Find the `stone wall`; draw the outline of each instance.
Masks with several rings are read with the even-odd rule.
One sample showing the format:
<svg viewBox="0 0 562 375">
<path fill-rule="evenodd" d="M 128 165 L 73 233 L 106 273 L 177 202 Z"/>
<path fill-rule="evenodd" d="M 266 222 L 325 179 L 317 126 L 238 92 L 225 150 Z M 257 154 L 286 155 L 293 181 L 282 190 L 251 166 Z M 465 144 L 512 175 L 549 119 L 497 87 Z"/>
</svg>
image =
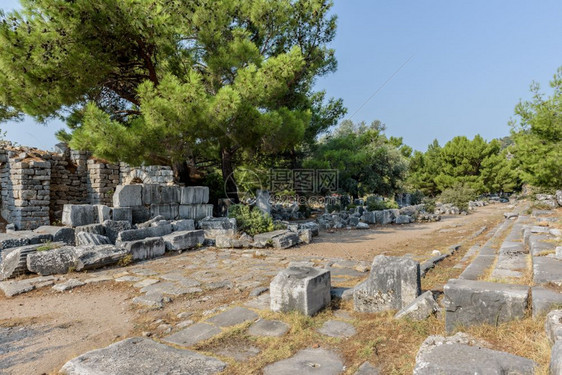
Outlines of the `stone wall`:
<svg viewBox="0 0 562 375">
<path fill-rule="evenodd" d="M 117 185 L 141 182 L 149 184 L 170 185 L 174 183 L 173 172 L 170 167 L 150 166 L 134 168 L 122 163 L 118 165 L 91 157 L 88 152 L 72 150 L 62 147 L 56 152 L 48 152 L 32 148 L 7 146 L 0 147 L 1 215 L 7 222 L 15 224 L 17 229 L 31 229 L 61 221 L 63 206 L 67 204 L 101 204 L 112 206 L 113 194 Z"/>
</svg>

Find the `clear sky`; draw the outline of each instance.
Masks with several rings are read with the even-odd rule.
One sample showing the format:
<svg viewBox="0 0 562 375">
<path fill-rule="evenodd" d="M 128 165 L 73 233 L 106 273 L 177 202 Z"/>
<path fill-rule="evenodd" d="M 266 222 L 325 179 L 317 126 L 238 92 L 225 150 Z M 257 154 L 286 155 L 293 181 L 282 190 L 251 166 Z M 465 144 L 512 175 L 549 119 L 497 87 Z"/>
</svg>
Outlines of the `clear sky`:
<svg viewBox="0 0 562 375">
<path fill-rule="evenodd" d="M 341 97 L 353 120 L 369 122 L 378 119 L 387 124 L 387 134 L 404 137 L 404 142 L 422 151 L 435 137 L 442 143 L 457 135 L 473 136 L 479 134 L 488 139 L 509 135 L 508 121 L 518 100 L 530 98 L 528 87 L 533 80 L 541 83 L 545 89 L 557 68 L 562 65 L 562 2 L 553 0 L 530 1 L 526 0 L 413 0 L 407 1 L 335 0 L 334 12 L 339 16 L 337 37 L 333 44 L 339 63 L 338 72 L 318 79 L 317 88 L 327 90 L 328 96 Z M 64 125 L 52 122 L 45 127 L 26 120 L 24 123 L 0 125 L 8 132 L 8 138 L 21 144 L 50 149 L 56 142 L 53 133 Z M 2 0 L 0 7 L 10 9 L 19 6 L 17 0 Z M 381 89 L 379 88 L 407 61 L 406 65 Z M 358 109 L 379 89 L 378 93 L 357 113 Z"/>
</svg>

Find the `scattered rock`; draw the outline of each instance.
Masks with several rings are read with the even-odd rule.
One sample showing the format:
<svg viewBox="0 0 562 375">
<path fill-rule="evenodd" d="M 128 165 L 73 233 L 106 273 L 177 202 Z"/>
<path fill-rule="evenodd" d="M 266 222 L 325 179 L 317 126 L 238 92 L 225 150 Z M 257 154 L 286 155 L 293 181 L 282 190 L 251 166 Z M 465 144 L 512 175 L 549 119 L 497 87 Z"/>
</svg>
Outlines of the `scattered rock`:
<svg viewBox="0 0 562 375">
<path fill-rule="evenodd" d="M 423 320 L 427 318 L 431 315 L 439 310 L 439 306 L 435 300 L 431 291 L 427 291 L 406 306 L 393 317 L 397 319 L 403 318 L 407 318 L 413 320 Z"/>
</svg>

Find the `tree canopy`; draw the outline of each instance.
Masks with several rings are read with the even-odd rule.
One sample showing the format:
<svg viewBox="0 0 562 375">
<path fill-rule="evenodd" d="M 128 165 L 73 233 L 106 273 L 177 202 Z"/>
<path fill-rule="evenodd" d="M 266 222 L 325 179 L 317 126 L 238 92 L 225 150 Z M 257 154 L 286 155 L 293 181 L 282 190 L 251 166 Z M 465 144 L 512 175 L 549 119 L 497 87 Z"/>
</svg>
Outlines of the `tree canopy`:
<svg viewBox="0 0 562 375">
<path fill-rule="evenodd" d="M 186 2 L 177 0 L 96 0 L 84 1 L 48 0 L 22 0 L 23 10 L 1 15 L 0 31 L 0 115 L 4 119 L 23 113 L 42 121 L 55 117 L 64 118 L 72 131 L 57 134 L 74 148 L 90 150 L 97 156 L 113 161 L 175 165 L 189 161 L 194 164 L 207 162 L 219 164 L 224 177 L 232 173 L 237 164 L 250 160 L 257 154 L 278 154 L 296 149 L 301 144 L 309 143 L 335 123 L 344 111 L 341 100 L 326 100 L 325 93 L 313 91 L 314 78 L 334 71 L 337 66 L 333 51 L 326 46 L 335 36 L 337 18 L 329 13 L 332 3 L 328 0 L 199 0 Z"/>
<path fill-rule="evenodd" d="M 533 84 L 530 89 L 533 94 L 532 100 L 521 102 L 515 108 L 516 119 L 511 123 L 512 129 L 512 136 L 515 142 L 513 153 L 524 181 L 534 186 L 550 188 L 560 188 L 562 183 L 562 69 L 560 67 L 550 84 L 554 92 L 549 97 L 541 92 L 538 84 Z"/>
</svg>

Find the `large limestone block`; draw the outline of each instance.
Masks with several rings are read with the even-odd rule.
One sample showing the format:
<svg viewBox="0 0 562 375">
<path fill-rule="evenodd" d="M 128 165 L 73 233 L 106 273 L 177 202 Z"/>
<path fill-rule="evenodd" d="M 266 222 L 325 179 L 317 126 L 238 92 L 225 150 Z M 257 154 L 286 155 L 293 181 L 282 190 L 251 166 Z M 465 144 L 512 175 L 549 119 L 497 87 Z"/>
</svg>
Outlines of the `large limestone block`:
<svg viewBox="0 0 562 375">
<path fill-rule="evenodd" d="M 482 281 L 451 279 L 444 287 L 444 302 L 446 313 L 446 331 L 451 331 L 460 326 L 467 326 L 486 323 L 493 325 L 524 317 L 528 302 L 529 288 L 523 285 L 503 284 Z"/>
<path fill-rule="evenodd" d="M 371 271 L 368 279 L 354 288 L 353 298 L 355 311 L 366 312 L 376 312 L 388 310 L 400 310 L 415 300 L 421 294 L 420 269 L 419 263 L 409 258 L 401 257 L 393 257 L 380 255 L 375 257 L 371 266 Z"/>
<path fill-rule="evenodd" d="M 184 205 L 197 204 L 207 204 L 209 200 L 209 188 L 202 186 L 191 186 L 187 187 L 182 187 L 180 193 L 180 204 Z"/>
<path fill-rule="evenodd" d="M 331 300 L 330 290 L 331 284 L 330 271 L 325 269 L 318 269 L 310 267 L 290 267 L 280 271 L 270 284 L 270 291 L 271 301 L 270 306 L 272 311 L 280 312 L 297 311 L 310 316 L 316 313 L 329 304 Z"/>
<path fill-rule="evenodd" d="M 226 364 L 216 359 L 192 351 L 179 349 L 144 338 L 137 337 L 121 341 L 104 348 L 88 352 L 67 362 L 59 372 L 63 375 L 98 375 L 105 374 L 134 375 L 176 374 L 210 375 L 219 373 L 226 368 Z"/>
<path fill-rule="evenodd" d="M 186 219 L 201 220 L 205 218 L 213 215 L 213 204 L 191 204 L 187 205 L 181 204 L 179 207 L 179 219 Z"/>
<path fill-rule="evenodd" d="M 298 233 L 293 232 L 288 230 L 279 230 L 270 232 L 258 234 L 254 236 L 254 242 L 262 246 L 272 245 L 274 248 L 283 249 L 289 248 L 298 245 L 300 241 Z"/>
<path fill-rule="evenodd" d="M 140 240 L 151 237 L 160 237 L 172 233 L 172 227 L 169 223 L 164 225 L 154 226 L 138 229 L 132 229 L 119 232 L 117 236 L 117 243 Z"/>
<path fill-rule="evenodd" d="M 160 185 L 159 189 L 160 191 L 160 199 L 162 204 L 176 204 L 180 203 L 180 186 Z"/>
<path fill-rule="evenodd" d="M 551 353 L 550 369 L 550 375 L 562 375 L 562 340 L 559 340 L 553 345 Z"/>
<path fill-rule="evenodd" d="M 391 224 L 393 220 L 392 214 L 390 210 L 378 210 L 380 211 L 375 211 L 375 220 L 377 224 L 388 225 L 386 224 Z"/>
<path fill-rule="evenodd" d="M 27 256 L 27 267 L 29 271 L 44 276 L 56 274 L 62 274 L 67 273 L 71 270 L 76 270 L 77 262 L 73 247 L 62 247 L 57 249 L 33 252 Z"/>
<path fill-rule="evenodd" d="M 118 185 L 115 190 L 113 197 L 113 207 L 127 207 L 142 206 L 142 193 L 143 189 L 142 185 Z"/>
<path fill-rule="evenodd" d="M 123 231 L 131 229 L 131 223 L 127 221 L 123 221 L 105 220 L 103 224 L 105 231 L 106 236 L 110 239 L 111 243 L 115 244 L 119 233 Z"/>
<path fill-rule="evenodd" d="M 126 221 L 130 223 L 132 223 L 133 219 L 132 208 L 130 207 L 114 207 L 112 211 L 112 220 L 117 221 Z"/>
<path fill-rule="evenodd" d="M 176 219 L 179 215 L 179 205 L 176 203 L 172 203 L 170 204 L 153 204 L 150 208 L 150 212 L 152 217 L 158 216 L 162 216 L 166 220 L 172 220 Z"/>
<path fill-rule="evenodd" d="M 46 245 L 40 244 L 33 245 L 30 245 L 8 249 L 2 252 L 2 256 L 0 266 L 0 279 L 7 279 L 16 277 L 28 273 L 27 264 L 27 256 L 32 253 L 36 252 L 38 247 L 39 248 Z M 56 243 L 51 243 L 50 246 L 55 247 L 60 247 L 65 245 L 61 241 Z"/>
<path fill-rule="evenodd" d="M 461 375 L 469 375 L 480 374 L 484 375 L 503 374 L 531 375 L 535 373 L 536 363 L 531 360 L 504 352 L 489 349 L 481 346 L 465 334 L 458 334 L 452 337 L 430 336 L 425 340 L 416 356 L 416 363 L 413 374 L 418 375 L 450 374 Z"/>
<path fill-rule="evenodd" d="M 73 227 L 82 226 L 97 223 L 97 213 L 96 208 L 92 205 L 80 205 L 66 204 L 63 206 L 62 223 L 65 225 Z"/>
<path fill-rule="evenodd" d="M 159 204 L 161 203 L 160 192 L 160 186 L 157 184 L 143 184 L 142 187 L 142 202 L 144 205 Z"/>
<path fill-rule="evenodd" d="M 152 237 L 134 241 L 122 242 L 119 246 L 124 249 L 132 256 L 133 260 L 141 260 L 150 259 L 164 255 L 166 248 L 164 241 L 161 237 Z"/>
<path fill-rule="evenodd" d="M 75 267 L 76 271 L 96 269 L 116 264 L 128 254 L 127 250 L 120 249 L 113 245 L 99 245 L 95 246 L 78 246 L 74 248 L 74 252 L 76 261 L 76 265 Z"/>
<path fill-rule="evenodd" d="M 192 230 L 190 231 L 181 231 L 172 233 L 162 237 L 165 243 L 166 251 L 181 251 L 195 248 L 203 244 L 205 240 L 204 230 Z"/>
<path fill-rule="evenodd" d="M 109 207 L 105 205 L 97 204 L 99 205 L 94 205 L 97 216 L 97 221 L 98 223 L 102 223 L 106 220 L 110 220 L 111 218 L 112 209 Z"/>
<path fill-rule="evenodd" d="M 109 238 L 105 236 L 97 234 L 90 233 L 84 232 L 79 232 L 76 236 L 76 244 L 77 246 L 84 245 L 104 245 L 111 244 L 111 242 Z"/>
</svg>

